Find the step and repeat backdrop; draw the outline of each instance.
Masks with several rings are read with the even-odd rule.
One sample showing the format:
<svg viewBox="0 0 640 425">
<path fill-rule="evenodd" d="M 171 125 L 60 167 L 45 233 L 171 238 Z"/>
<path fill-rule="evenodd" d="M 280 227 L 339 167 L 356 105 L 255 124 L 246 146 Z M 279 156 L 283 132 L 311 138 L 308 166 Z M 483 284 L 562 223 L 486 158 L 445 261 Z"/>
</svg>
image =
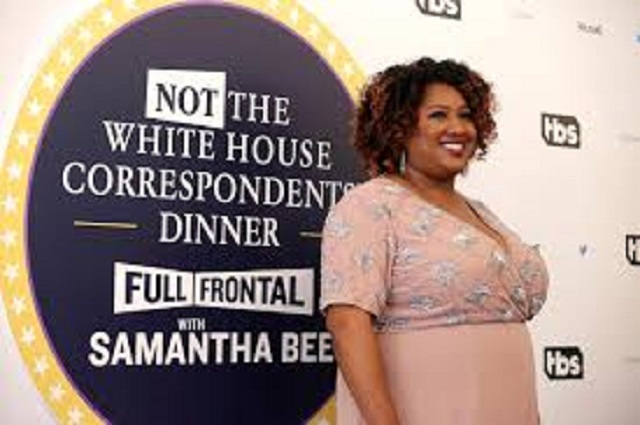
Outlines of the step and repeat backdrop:
<svg viewBox="0 0 640 425">
<path fill-rule="evenodd" d="M 11 0 L 0 5 L 1 46 L 0 115 L 0 341 L 0 424 L 144 424 L 334 424 L 334 354 L 318 308 L 320 230 L 328 209 L 365 176 L 348 144 L 350 117 L 365 77 L 387 66 L 425 56 L 463 60 L 493 82 L 499 104 L 499 138 L 484 161 L 475 163 L 461 182 L 464 192 L 489 204 L 530 243 L 539 245 L 551 272 L 551 290 L 545 309 L 531 324 L 543 425 L 634 425 L 640 423 L 640 203 L 637 185 L 640 160 L 640 121 L 636 106 L 640 95 L 640 2 L 517 0 L 351 0 L 347 2 L 295 0 L 171 1 L 167 0 L 39 1 L 37 5 Z"/>
</svg>

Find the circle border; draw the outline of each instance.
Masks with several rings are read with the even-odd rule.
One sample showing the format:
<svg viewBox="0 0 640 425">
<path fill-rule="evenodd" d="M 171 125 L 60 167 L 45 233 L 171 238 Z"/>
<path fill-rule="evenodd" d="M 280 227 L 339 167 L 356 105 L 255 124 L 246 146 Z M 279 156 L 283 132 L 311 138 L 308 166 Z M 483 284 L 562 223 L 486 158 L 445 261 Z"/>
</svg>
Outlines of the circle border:
<svg viewBox="0 0 640 425">
<path fill-rule="evenodd" d="M 330 30 L 295 0 L 176 1 L 162 0 L 103 0 L 68 27 L 32 80 L 9 137 L 2 168 L 2 178 L 0 188 L 0 235 L 0 275 L 1 291 L 11 330 L 30 376 L 58 422 L 74 424 L 100 424 L 108 421 L 100 416 L 74 386 L 55 355 L 39 316 L 31 288 L 26 245 L 26 208 L 30 180 L 29 174 L 41 136 L 51 110 L 78 68 L 94 50 L 125 26 L 158 8 L 174 5 L 205 4 L 233 4 L 251 9 L 275 20 L 301 38 L 319 54 L 342 83 L 355 102 L 365 78 L 364 73 L 341 43 Z M 331 397 L 306 424 L 329 425 L 335 416 L 335 398 Z"/>
</svg>

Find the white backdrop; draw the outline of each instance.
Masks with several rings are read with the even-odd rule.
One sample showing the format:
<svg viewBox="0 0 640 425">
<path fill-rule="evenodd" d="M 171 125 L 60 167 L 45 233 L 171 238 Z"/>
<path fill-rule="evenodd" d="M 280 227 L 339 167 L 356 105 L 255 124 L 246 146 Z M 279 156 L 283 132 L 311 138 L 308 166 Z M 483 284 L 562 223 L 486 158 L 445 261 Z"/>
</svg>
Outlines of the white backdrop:
<svg viewBox="0 0 640 425">
<path fill-rule="evenodd" d="M 462 59 L 494 82 L 500 106 L 498 121 L 500 137 L 484 163 L 475 164 L 462 183 L 467 194 L 482 199 L 529 242 L 540 244 L 552 277 L 550 297 L 540 316 L 531 325 L 534 337 L 543 424 L 552 425 L 635 425 L 640 423 L 640 267 L 631 265 L 625 257 L 625 235 L 640 235 L 640 193 L 637 186 L 640 157 L 640 115 L 637 108 L 640 91 L 640 0 L 462 0 L 462 20 L 445 19 L 420 13 L 415 0 L 351 0 L 347 1 L 299 0 L 341 40 L 367 74 L 393 63 L 424 55 Z M 0 154 L 4 151 L 17 113 L 33 77 L 62 32 L 96 2 L 73 0 L 3 0 L 0 4 L 0 68 Z M 53 418 L 26 372 L 7 322 L 5 304 L 0 305 L 0 424 L 50 424 Z M 577 346 L 583 352 L 584 380 L 549 380 L 544 371 L 544 347 Z M 573 116 L 579 121 L 581 148 L 577 149 L 547 145 L 542 136 L 541 113 Z"/>
</svg>

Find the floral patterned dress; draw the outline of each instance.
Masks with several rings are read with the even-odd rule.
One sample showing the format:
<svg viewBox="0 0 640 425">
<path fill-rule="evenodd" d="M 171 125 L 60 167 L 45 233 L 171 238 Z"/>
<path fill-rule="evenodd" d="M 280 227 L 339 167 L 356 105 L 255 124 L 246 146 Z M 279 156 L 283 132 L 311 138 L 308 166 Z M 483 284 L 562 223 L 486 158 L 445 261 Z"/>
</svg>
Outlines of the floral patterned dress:
<svg viewBox="0 0 640 425">
<path fill-rule="evenodd" d="M 388 382 L 403 425 L 533 425 L 539 423 L 531 341 L 525 322 L 537 313 L 545 302 L 548 278 L 544 263 L 537 250 L 523 243 L 517 235 L 505 226 L 480 202 L 470 201 L 470 205 L 484 222 L 502 235 L 507 247 L 472 226 L 428 202 L 412 191 L 386 177 L 377 177 L 351 190 L 330 212 L 323 231 L 321 309 L 334 304 L 354 305 L 373 315 Z M 339 372 L 337 383 L 338 425 L 365 424 Z"/>
</svg>

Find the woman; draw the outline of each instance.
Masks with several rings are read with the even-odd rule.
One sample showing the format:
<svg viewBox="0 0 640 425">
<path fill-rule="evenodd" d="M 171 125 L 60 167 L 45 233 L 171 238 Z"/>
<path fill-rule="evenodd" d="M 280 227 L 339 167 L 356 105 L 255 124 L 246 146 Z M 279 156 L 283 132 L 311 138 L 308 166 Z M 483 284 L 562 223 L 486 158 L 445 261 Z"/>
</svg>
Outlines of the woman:
<svg viewBox="0 0 640 425">
<path fill-rule="evenodd" d="M 323 234 L 321 307 L 333 338 L 339 369 L 337 384 L 338 425 L 364 424 L 375 425 L 528 425 L 539 424 L 531 341 L 525 322 L 538 312 L 546 298 L 547 272 L 538 251 L 524 244 L 517 235 L 498 220 L 482 203 L 467 198 L 455 190 L 456 178 L 465 171 L 471 158 L 485 155 L 489 143 L 495 138 L 494 101 L 490 86 L 481 76 L 461 63 L 424 58 L 407 65 L 393 66 L 376 75 L 364 90 L 357 114 L 354 143 L 373 178 L 351 190 L 329 213 Z"/>
</svg>

